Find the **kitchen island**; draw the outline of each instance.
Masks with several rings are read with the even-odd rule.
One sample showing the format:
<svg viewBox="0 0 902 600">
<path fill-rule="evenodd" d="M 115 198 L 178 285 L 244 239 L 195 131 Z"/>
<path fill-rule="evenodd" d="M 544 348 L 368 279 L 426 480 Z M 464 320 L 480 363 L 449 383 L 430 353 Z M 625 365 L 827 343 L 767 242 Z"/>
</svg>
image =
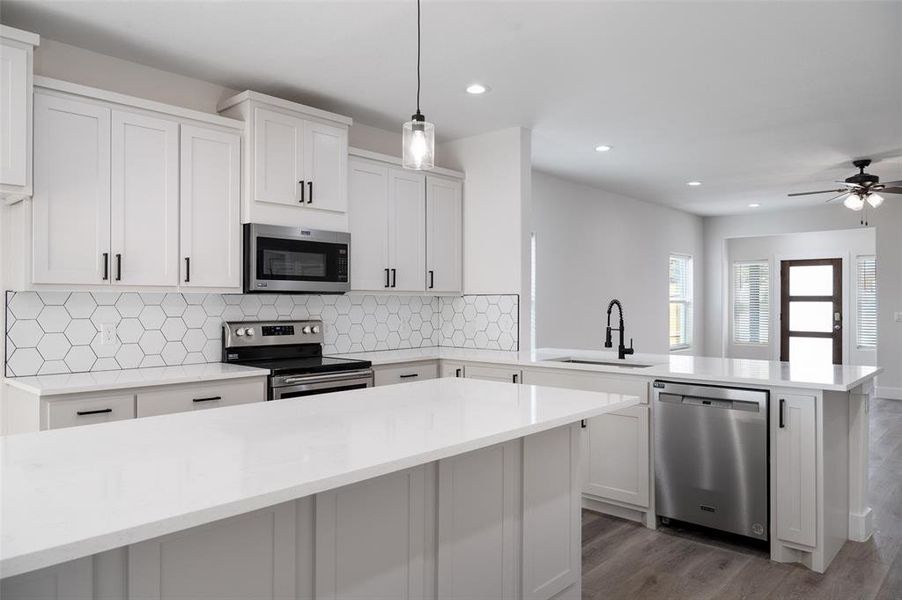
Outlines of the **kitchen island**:
<svg viewBox="0 0 902 600">
<path fill-rule="evenodd" d="M 637 396 L 443 378 L 403 386 L 391 386 L 5 437 L 0 441 L 3 480 L 0 537 L 0 572 L 3 598 L 133 598 L 482 597 L 579 598 L 580 590 L 579 421 L 636 405 Z"/>
</svg>

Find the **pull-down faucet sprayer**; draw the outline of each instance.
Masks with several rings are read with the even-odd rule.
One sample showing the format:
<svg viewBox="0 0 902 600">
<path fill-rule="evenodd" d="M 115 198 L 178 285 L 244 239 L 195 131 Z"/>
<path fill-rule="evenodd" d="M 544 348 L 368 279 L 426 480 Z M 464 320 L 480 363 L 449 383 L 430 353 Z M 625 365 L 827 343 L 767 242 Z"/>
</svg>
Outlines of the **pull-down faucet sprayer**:
<svg viewBox="0 0 902 600">
<path fill-rule="evenodd" d="M 634 352 L 632 338 L 630 338 L 630 348 L 624 347 L 624 336 L 625 332 L 622 305 L 618 299 L 612 299 L 607 308 L 607 322 L 604 348 L 612 348 L 612 331 L 615 330 L 619 332 L 618 359 L 625 359 L 626 355 L 632 355 Z M 619 317 L 619 327 L 614 330 L 611 326 L 611 313 L 615 304 L 618 309 Z"/>
</svg>

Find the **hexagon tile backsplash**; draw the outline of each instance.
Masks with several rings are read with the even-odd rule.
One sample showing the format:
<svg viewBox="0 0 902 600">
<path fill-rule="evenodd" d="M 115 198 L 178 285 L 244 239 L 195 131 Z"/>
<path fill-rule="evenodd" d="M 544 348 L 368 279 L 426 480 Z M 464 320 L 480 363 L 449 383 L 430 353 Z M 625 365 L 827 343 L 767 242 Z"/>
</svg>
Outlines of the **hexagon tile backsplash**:
<svg viewBox="0 0 902 600">
<path fill-rule="evenodd" d="M 454 297 L 347 295 L 245 295 L 111 292 L 6 292 L 6 376 L 23 376 L 213 362 L 221 361 L 221 322 L 231 320 L 279 320 L 317 318 L 323 319 L 326 354 L 436 346 L 510 350 L 518 349 L 518 297 L 514 295 L 485 295 Z M 103 343 L 102 325 L 117 328 L 112 342 Z"/>
</svg>

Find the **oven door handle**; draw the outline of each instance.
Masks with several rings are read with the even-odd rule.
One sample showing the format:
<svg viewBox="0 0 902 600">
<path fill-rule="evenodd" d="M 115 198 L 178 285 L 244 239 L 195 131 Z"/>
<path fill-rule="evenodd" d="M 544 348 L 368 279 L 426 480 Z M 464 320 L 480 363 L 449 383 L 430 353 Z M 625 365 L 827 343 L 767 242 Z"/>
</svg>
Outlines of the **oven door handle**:
<svg viewBox="0 0 902 600">
<path fill-rule="evenodd" d="M 283 385 L 299 384 L 310 384 L 328 382 L 332 382 L 372 376 L 372 370 L 359 370 L 355 371 L 347 371 L 336 373 L 313 376 L 305 376 L 287 377 L 284 379 L 280 379 L 274 382 L 274 387 L 279 387 Z"/>
</svg>

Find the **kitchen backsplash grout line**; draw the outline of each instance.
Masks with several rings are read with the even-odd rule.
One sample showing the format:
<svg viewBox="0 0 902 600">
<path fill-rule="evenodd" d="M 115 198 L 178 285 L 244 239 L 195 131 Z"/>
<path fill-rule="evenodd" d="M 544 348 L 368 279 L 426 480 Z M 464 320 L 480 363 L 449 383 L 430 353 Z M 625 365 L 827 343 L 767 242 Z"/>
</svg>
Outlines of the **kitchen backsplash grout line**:
<svg viewBox="0 0 902 600">
<path fill-rule="evenodd" d="M 67 373 L 214 362 L 221 359 L 221 322 L 231 320 L 279 320 L 317 318 L 324 320 L 324 353 L 340 353 L 427 347 L 454 347 L 515 351 L 518 347 L 519 296 L 515 295 L 431 296 L 212 294 L 113 292 L 6 292 L 5 299 L 7 321 L 5 338 L 6 376 Z M 116 342 L 102 344 L 102 326 L 116 325 Z"/>
</svg>

